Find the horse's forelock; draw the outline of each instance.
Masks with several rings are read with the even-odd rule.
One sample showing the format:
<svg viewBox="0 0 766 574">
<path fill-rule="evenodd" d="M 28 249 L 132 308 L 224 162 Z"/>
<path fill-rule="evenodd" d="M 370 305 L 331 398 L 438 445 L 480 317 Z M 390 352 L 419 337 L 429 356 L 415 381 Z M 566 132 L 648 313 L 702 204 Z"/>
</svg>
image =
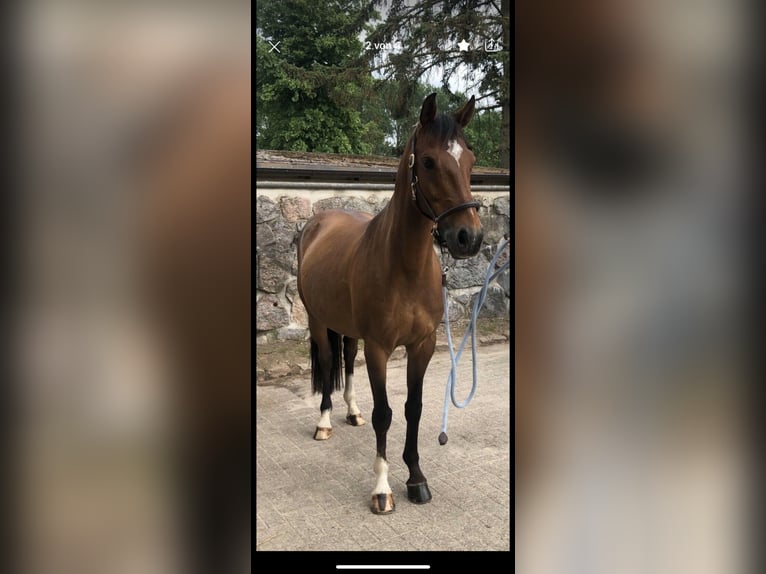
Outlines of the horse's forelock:
<svg viewBox="0 0 766 574">
<path fill-rule="evenodd" d="M 465 139 L 464 133 L 462 127 L 450 115 L 444 114 L 439 114 L 435 119 L 426 126 L 425 131 L 440 144 L 446 147 L 450 142 L 459 138 Z"/>
</svg>

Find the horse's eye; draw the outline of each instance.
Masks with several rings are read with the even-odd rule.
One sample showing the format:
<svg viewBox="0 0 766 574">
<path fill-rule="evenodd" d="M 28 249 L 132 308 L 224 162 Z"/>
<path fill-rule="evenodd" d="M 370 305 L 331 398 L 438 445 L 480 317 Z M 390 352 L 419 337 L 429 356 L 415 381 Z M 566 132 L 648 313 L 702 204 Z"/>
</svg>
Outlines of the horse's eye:
<svg viewBox="0 0 766 574">
<path fill-rule="evenodd" d="M 423 161 L 424 166 L 428 169 L 432 169 L 435 165 L 435 163 L 433 159 L 429 157 L 425 157 Z"/>
</svg>

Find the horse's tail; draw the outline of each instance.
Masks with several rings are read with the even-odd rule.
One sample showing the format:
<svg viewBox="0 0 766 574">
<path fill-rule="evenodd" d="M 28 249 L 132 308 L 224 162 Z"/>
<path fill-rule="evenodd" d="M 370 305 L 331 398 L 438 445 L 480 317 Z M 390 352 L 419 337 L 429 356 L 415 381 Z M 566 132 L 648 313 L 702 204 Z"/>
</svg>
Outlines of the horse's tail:
<svg viewBox="0 0 766 574">
<path fill-rule="evenodd" d="M 333 384 L 334 390 L 338 391 L 343 388 L 342 371 L 342 336 L 334 331 L 327 329 L 327 335 L 329 340 L 331 351 L 331 357 L 330 380 Z M 319 359 L 319 349 L 317 344 L 313 338 L 311 340 L 311 351 L 310 355 L 312 388 L 313 394 L 319 394 L 323 392 L 323 375 Z"/>
</svg>

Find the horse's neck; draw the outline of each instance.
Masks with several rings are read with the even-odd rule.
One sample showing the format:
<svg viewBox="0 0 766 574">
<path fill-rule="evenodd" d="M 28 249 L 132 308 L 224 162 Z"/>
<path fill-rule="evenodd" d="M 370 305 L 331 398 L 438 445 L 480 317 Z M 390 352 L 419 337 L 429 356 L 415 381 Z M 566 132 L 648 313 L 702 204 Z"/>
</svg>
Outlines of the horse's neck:
<svg viewBox="0 0 766 574">
<path fill-rule="evenodd" d="M 408 171 L 406 165 L 402 163 L 397 175 L 395 191 L 389 203 L 382 214 L 380 233 L 390 264 L 403 268 L 413 277 L 427 270 L 430 261 L 435 256 L 433 248 L 433 239 L 431 233 L 432 223 L 421 214 L 413 204 L 408 177 Z"/>
</svg>

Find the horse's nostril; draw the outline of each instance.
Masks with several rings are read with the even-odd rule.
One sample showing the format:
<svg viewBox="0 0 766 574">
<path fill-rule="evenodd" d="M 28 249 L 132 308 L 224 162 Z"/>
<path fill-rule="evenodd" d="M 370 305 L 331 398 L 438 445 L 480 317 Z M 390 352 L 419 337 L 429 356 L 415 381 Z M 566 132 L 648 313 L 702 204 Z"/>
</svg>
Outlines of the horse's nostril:
<svg viewBox="0 0 766 574">
<path fill-rule="evenodd" d="M 462 247 L 464 247 L 468 245 L 469 241 L 468 233 L 466 229 L 465 230 L 464 228 L 459 231 L 457 236 L 458 244 Z"/>
</svg>

